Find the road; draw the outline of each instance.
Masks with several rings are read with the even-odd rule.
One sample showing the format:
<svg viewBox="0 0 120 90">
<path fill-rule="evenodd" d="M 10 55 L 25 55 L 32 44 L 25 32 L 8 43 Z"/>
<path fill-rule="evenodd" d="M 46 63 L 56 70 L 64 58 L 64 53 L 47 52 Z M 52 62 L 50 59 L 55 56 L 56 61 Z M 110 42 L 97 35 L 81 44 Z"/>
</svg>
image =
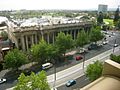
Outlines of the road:
<svg viewBox="0 0 120 90">
<path fill-rule="evenodd" d="M 66 87 L 66 85 L 63 85 L 57 88 L 59 90 L 72 90 L 76 89 L 81 90 L 79 89 L 90 83 L 90 80 L 89 82 L 88 77 L 87 79 L 85 75 L 84 75 L 82 76 L 81 77 L 76 79 L 76 82 L 78 82 L 74 85 L 70 87 Z"/>
<path fill-rule="evenodd" d="M 82 61 L 78 61 L 78 62 L 74 60 L 74 61 L 72 60 L 70 64 L 62 66 L 62 67 L 57 68 L 57 76 L 56 86 L 58 87 L 65 84 L 69 79 L 75 79 L 83 75 L 82 63 L 79 63 Z M 112 53 L 112 49 L 111 48 L 113 47 L 112 45 L 114 44 L 114 40 L 115 38 L 117 39 L 117 43 L 120 44 L 119 40 L 119 36 L 118 35 L 120 34 L 116 35 L 115 37 L 110 37 L 108 38 L 110 41 L 108 45 L 106 45 L 101 49 L 97 50 L 93 50 L 90 52 L 86 54 L 86 57 L 85 66 L 92 62 L 92 61 L 93 60 L 88 58 L 94 57 L 94 61 L 95 60 L 101 59 L 100 58 L 100 57 L 104 57 L 106 59 L 107 56 L 103 56 L 106 55 L 110 55 L 110 53 Z M 12 82 L 10 82 L 0 85 L 0 90 L 5 90 L 7 88 L 11 87 L 15 85 L 16 81 Z M 48 81 L 52 88 L 54 80 L 54 76 L 53 74 L 48 76 Z M 49 74 L 50 73 L 53 73 L 54 70 L 52 70 L 53 68 L 50 68 L 52 69 L 48 71 L 51 71 L 47 73 Z M 99 53 L 100 55 L 95 58 L 94 56 L 98 55 Z M 104 52 L 106 53 L 100 54 L 101 53 Z M 117 48 L 114 50 L 118 50 Z M 58 71 L 62 71 L 60 72 L 58 72 Z M 62 69 L 63 71 L 60 70 Z M 68 70 L 63 70 L 66 69 Z M 110 51 L 109 49 L 110 49 L 111 49 Z M 107 52 L 105 52 L 106 50 Z M 101 58 L 102 59 L 104 58 Z M 80 64 L 77 64 L 78 63 Z M 78 65 L 75 65 L 76 64 Z M 73 66 L 74 65 L 76 66 Z M 71 67 L 72 66 L 74 67 Z M 69 68 L 70 67 L 72 68 Z M 74 72 L 71 72 L 72 71 Z"/>
<path fill-rule="evenodd" d="M 78 64 L 74 66 L 59 72 L 56 74 L 57 78 L 56 79 L 56 87 L 58 87 L 64 84 L 69 80 L 72 79 L 76 79 L 83 75 L 84 74 L 83 71 L 84 73 L 82 66 L 83 68 L 83 64 L 81 63 Z M 110 57 L 108 56 L 112 53 L 114 53 L 112 51 L 114 50 L 111 49 L 107 51 L 92 58 L 86 61 L 85 62 L 85 70 L 87 66 L 91 63 L 92 63 L 97 60 L 105 60 Z M 47 76 L 49 84 L 51 85 L 49 86 L 53 86 L 54 82 L 54 74 Z M 119 48 L 118 46 L 115 50 L 115 52 L 119 51 L 120 46 Z"/>
<path fill-rule="evenodd" d="M 90 83 L 90 82 L 86 76 L 84 75 L 76 79 L 76 84 L 70 87 L 66 87 L 66 85 L 64 84 L 57 88 L 59 90 L 75 90 L 73 89 L 77 90 L 81 90 L 79 89 L 85 86 Z M 105 57 L 105 56 L 102 58 L 100 59 L 103 60 L 103 61 L 109 58 L 109 56 Z M 120 50 L 116 50 L 118 51 L 114 53 L 117 54 L 115 55 L 120 54 Z"/>
</svg>

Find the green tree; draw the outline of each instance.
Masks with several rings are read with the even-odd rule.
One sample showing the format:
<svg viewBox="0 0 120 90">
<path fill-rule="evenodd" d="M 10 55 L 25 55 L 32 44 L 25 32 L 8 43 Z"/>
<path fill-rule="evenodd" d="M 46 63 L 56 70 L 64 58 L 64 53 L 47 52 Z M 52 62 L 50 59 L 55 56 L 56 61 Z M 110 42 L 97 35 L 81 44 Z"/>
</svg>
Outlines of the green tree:
<svg viewBox="0 0 120 90">
<path fill-rule="evenodd" d="M 100 40 L 104 38 L 104 36 L 101 32 L 99 28 L 95 27 L 97 28 L 92 28 L 91 32 L 90 33 L 90 40 L 91 42 L 95 42 L 95 43 Z"/>
<path fill-rule="evenodd" d="M 120 30 L 120 18 L 116 23 L 116 27 Z"/>
<path fill-rule="evenodd" d="M 120 55 L 116 56 L 118 55 L 111 54 L 110 57 L 110 59 L 120 64 Z"/>
<path fill-rule="evenodd" d="M 86 34 L 84 30 L 83 30 L 79 32 L 77 36 L 76 42 L 77 46 L 83 47 L 85 44 L 89 43 L 89 36 L 87 32 Z"/>
<path fill-rule="evenodd" d="M 56 39 L 55 43 L 58 48 L 60 53 L 64 54 L 65 57 L 66 50 L 67 50 L 73 47 L 73 42 L 74 42 L 71 35 L 67 34 L 66 36 L 64 33 L 60 32 L 56 38 Z"/>
<path fill-rule="evenodd" d="M 116 12 L 115 10 L 114 21 L 115 26 L 116 24 L 120 18 L 119 13 L 119 8 L 117 8 Z"/>
<path fill-rule="evenodd" d="M 55 45 L 51 44 L 50 44 L 46 47 L 47 55 L 48 61 L 49 59 L 52 63 L 54 59 L 55 61 L 56 59 L 60 54 L 59 55 L 59 50 Z"/>
<path fill-rule="evenodd" d="M 99 12 L 99 14 L 97 18 L 97 21 L 98 25 L 104 24 L 103 23 L 103 13 L 101 12 Z"/>
<path fill-rule="evenodd" d="M 89 79 L 89 80 L 93 81 L 100 77 L 102 74 L 103 67 L 103 63 L 99 61 L 96 61 L 92 64 L 90 64 L 87 66 L 86 75 Z"/>
<path fill-rule="evenodd" d="M 8 55 L 5 55 L 5 66 L 8 68 L 17 69 L 18 71 L 18 67 L 19 67 L 24 64 L 28 61 L 27 56 L 21 51 L 17 49 L 14 49 L 10 51 L 6 54 Z"/>
<path fill-rule="evenodd" d="M 22 74 L 18 77 L 18 82 L 15 87 L 14 90 L 32 90 L 31 87 L 28 86 L 28 82 L 30 81 L 29 78 L 29 76 L 25 76 L 24 73 L 20 73 Z"/>
<path fill-rule="evenodd" d="M 46 49 L 48 45 L 43 38 L 39 43 L 40 44 L 34 45 L 32 46 L 31 51 L 32 54 L 35 60 L 39 62 L 41 64 L 45 63 L 47 59 L 47 53 Z"/>
<path fill-rule="evenodd" d="M 1 35 L 3 39 L 3 40 L 7 40 L 8 38 L 8 33 L 6 31 L 2 31 L 1 34 Z"/>
<path fill-rule="evenodd" d="M 30 76 L 26 76 L 22 73 L 18 79 L 18 82 L 15 88 L 13 89 L 16 90 L 50 90 L 50 86 L 48 84 L 46 75 L 45 71 L 41 71 L 40 73 L 36 74 L 32 72 Z"/>
</svg>

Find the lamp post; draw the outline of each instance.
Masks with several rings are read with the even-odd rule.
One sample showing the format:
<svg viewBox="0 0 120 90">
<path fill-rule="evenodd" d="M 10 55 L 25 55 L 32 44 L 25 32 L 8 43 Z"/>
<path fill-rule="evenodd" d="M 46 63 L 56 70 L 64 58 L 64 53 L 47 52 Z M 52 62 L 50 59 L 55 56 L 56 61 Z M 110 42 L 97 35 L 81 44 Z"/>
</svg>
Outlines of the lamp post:
<svg viewBox="0 0 120 90">
<path fill-rule="evenodd" d="M 56 61 L 54 59 L 54 81 L 53 90 L 55 90 L 56 84 Z"/>
<path fill-rule="evenodd" d="M 83 60 L 83 71 L 84 73 L 84 69 L 85 61 L 85 52 L 84 50 L 83 57 L 84 55 Z"/>
<path fill-rule="evenodd" d="M 116 42 L 116 39 L 115 39 L 113 47 L 113 54 L 114 52 L 116 45 L 115 47 Z"/>
</svg>

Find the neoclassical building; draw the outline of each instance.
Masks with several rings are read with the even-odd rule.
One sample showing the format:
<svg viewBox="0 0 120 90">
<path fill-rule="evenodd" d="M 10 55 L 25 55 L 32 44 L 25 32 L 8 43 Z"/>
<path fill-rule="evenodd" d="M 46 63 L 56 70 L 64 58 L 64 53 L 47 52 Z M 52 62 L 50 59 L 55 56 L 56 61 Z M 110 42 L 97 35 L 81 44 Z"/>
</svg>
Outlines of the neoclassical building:
<svg viewBox="0 0 120 90">
<path fill-rule="evenodd" d="M 60 22 L 53 24 L 55 23 L 44 25 L 43 25 L 39 23 L 37 24 L 39 25 L 29 26 L 21 27 L 23 26 L 15 27 L 10 26 L 8 31 L 9 37 L 12 41 L 13 42 L 15 43 L 16 47 L 20 49 L 25 51 L 29 50 L 29 49 L 33 44 L 37 44 L 41 39 L 41 38 L 45 38 L 43 39 L 48 43 L 52 43 L 54 44 L 56 36 L 57 36 L 59 32 L 64 32 L 66 34 L 71 34 L 74 40 L 75 39 L 76 39 L 78 32 L 83 29 L 87 31 L 89 31 L 91 29 L 92 25 L 91 21 L 87 21 L 83 22 L 79 21 L 76 22 L 75 20 L 74 22 L 60 23 Z M 49 21 L 48 21 L 48 22 L 52 23 Z"/>
</svg>

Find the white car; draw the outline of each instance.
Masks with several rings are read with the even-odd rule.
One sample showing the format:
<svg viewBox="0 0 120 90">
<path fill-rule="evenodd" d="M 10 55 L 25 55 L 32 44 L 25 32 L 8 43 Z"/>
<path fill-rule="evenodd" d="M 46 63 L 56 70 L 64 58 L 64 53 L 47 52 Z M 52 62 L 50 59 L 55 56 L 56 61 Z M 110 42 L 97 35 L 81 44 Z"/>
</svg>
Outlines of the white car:
<svg viewBox="0 0 120 90">
<path fill-rule="evenodd" d="M 117 47 L 118 45 L 119 44 L 114 44 L 114 47 Z"/>
<path fill-rule="evenodd" d="M 108 44 L 108 41 L 104 41 L 103 44 L 104 45 Z"/>
<path fill-rule="evenodd" d="M 80 53 L 84 53 L 88 51 L 88 50 L 84 48 L 80 48 L 79 54 Z"/>
<path fill-rule="evenodd" d="M 42 65 L 42 69 L 44 69 L 42 70 L 50 68 L 54 65 L 52 63 L 46 63 Z"/>
<path fill-rule="evenodd" d="M 51 90 L 57 90 L 57 88 L 51 88 Z"/>
<path fill-rule="evenodd" d="M 5 81 L 6 83 L 6 79 L 5 78 L 1 78 L 0 80 L 0 84 L 4 83 Z"/>
</svg>

